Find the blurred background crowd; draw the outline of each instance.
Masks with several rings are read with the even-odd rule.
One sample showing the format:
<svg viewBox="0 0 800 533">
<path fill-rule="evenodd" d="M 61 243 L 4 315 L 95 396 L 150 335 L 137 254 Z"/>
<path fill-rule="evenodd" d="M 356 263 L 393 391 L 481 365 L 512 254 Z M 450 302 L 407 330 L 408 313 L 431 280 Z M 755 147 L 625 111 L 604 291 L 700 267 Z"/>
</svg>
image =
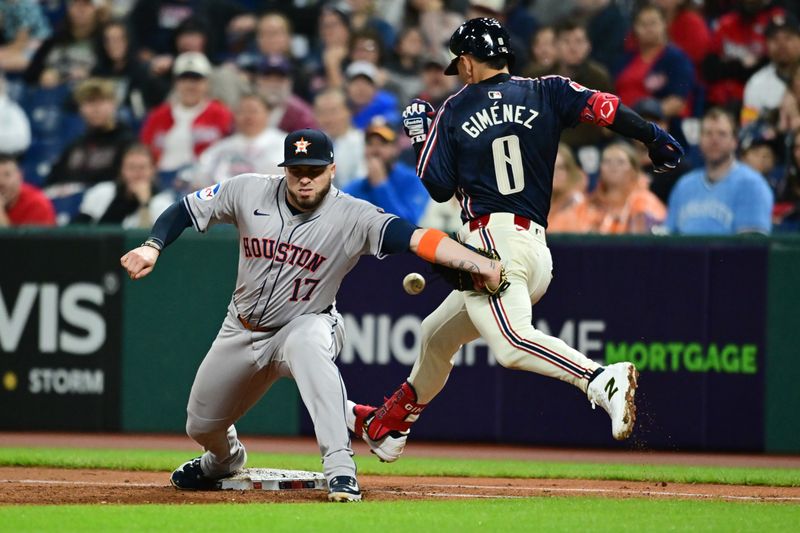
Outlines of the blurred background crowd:
<svg viewBox="0 0 800 533">
<path fill-rule="evenodd" d="M 509 29 L 516 58 L 513 74 L 528 77 L 560 75 L 593 89 L 616 93 L 624 103 L 668 130 L 688 149 L 681 166 L 668 174 L 653 174 L 644 146 L 625 143 L 606 130 L 583 124 L 564 132 L 555 166 L 549 232 L 715 234 L 788 232 L 800 229 L 800 29 L 798 0 L 278 0 L 0 0 L 0 226 L 23 224 L 119 224 L 127 228 L 146 227 L 180 195 L 245 172 L 279 174 L 284 133 L 304 127 L 322 128 L 335 140 L 335 186 L 419 224 L 451 230 L 460 226 L 458 204 L 434 204 L 415 175 L 414 156 L 400 124 L 401 109 L 416 96 L 438 107 L 461 86 L 457 78 L 444 75 L 449 36 L 466 19 L 483 15 L 497 18 Z"/>
</svg>

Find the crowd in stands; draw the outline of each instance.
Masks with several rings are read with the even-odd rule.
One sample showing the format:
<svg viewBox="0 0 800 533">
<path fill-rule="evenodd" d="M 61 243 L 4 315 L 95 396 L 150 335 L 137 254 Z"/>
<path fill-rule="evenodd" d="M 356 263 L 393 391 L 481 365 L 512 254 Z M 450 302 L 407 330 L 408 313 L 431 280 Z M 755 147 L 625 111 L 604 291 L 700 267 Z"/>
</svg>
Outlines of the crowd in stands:
<svg viewBox="0 0 800 533">
<path fill-rule="evenodd" d="M 563 133 L 555 165 L 549 232 L 711 234 L 764 233 L 800 230 L 800 0 L 16 0 L 0 1 L 0 226 L 23 224 L 119 224 L 126 228 L 146 227 L 179 196 L 248 171 L 279 175 L 283 138 L 288 131 L 309 127 L 324 129 L 333 139 L 337 165 L 334 186 L 417 223 L 453 230 L 460 225 L 457 202 L 432 202 L 415 174 L 414 155 L 400 125 L 402 108 L 415 96 L 429 101 L 437 108 L 461 86 L 457 78 L 444 75 L 449 35 L 467 18 L 492 15 L 509 28 L 516 57 L 512 74 L 530 77 L 560 75 L 588 88 L 618 94 L 624 104 L 670 131 L 688 150 L 678 169 L 656 175 L 643 145 L 617 139 L 610 130 L 582 124 Z"/>
</svg>

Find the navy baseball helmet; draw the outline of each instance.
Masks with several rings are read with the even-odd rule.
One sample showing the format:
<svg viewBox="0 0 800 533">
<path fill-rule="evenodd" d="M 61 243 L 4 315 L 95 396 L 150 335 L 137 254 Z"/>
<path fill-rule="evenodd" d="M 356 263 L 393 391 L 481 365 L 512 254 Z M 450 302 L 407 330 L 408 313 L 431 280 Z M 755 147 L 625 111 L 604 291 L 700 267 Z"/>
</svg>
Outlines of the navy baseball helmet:
<svg viewBox="0 0 800 533">
<path fill-rule="evenodd" d="M 284 161 L 278 165 L 279 167 L 308 165 L 309 166 L 326 166 L 334 162 L 333 143 L 329 136 L 320 130 L 310 129 L 302 129 L 291 132 L 287 135 L 284 142 Z"/>
<path fill-rule="evenodd" d="M 452 35 L 449 44 L 449 50 L 454 57 L 444 72 L 448 75 L 456 75 L 458 58 L 463 54 L 470 54 L 480 59 L 486 59 L 499 56 L 506 56 L 510 69 L 514 62 L 514 55 L 510 45 L 510 38 L 508 32 L 495 18 L 474 18 L 463 23 Z"/>
</svg>

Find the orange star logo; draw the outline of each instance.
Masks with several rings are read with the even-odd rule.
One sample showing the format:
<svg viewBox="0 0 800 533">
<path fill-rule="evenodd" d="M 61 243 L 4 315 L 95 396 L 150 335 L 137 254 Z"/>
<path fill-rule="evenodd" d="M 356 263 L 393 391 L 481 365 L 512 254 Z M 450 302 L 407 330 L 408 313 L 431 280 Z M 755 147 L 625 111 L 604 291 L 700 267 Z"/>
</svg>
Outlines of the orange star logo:
<svg viewBox="0 0 800 533">
<path fill-rule="evenodd" d="M 308 154 L 307 149 L 312 143 L 307 141 L 302 137 L 300 138 L 302 139 L 292 144 L 296 147 L 295 154 L 304 153 Z"/>
</svg>

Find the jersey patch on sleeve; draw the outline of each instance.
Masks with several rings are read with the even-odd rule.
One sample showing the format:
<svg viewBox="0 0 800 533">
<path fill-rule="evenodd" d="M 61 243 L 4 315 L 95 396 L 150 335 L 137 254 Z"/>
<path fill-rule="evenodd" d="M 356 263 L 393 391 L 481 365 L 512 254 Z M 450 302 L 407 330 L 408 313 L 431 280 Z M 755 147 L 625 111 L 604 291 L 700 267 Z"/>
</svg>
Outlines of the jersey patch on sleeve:
<svg viewBox="0 0 800 533">
<path fill-rule="evenodd" d="M 199 199 L 205 201 L 211 200 L 217 193 L 220 187 L 220 184 L 215 184 L 217 185 L 207 187 L 203 189 L 196 191 L 195 196 Z"/>
</svg>

